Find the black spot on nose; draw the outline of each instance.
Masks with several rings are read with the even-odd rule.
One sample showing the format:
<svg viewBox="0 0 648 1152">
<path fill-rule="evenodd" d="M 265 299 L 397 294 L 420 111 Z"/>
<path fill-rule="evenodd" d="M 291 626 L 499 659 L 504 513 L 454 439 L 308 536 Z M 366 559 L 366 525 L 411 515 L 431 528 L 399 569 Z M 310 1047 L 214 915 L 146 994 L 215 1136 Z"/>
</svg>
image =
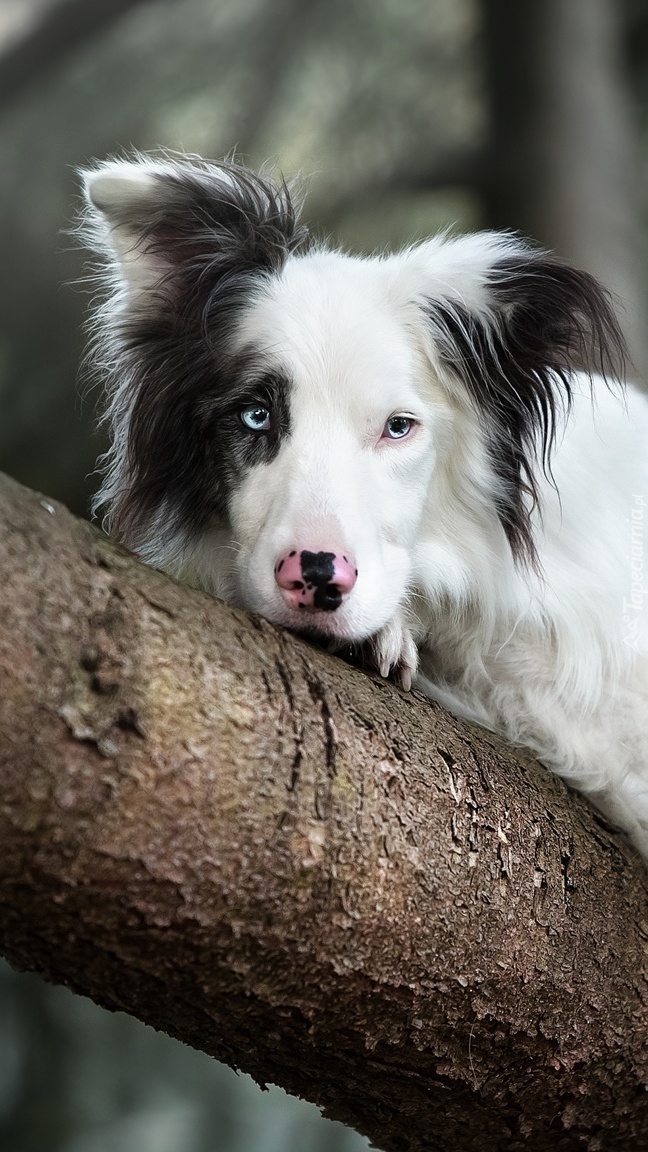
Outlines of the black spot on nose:
<svg viewBox="0 0 648 1152">
<path fill-rule="evenodd" d="M 302 551 L 300 556 L 302 576 L 305 582 L 317 586 L 324 585 L 332 581 L 334 573 L 335 554 L 328 552 L 313 553 L 308 551 Z"/>
<path fill-rule="evenodd" d="M 302 551 L 300 556 L 302 575 L 305 582 L 316 588 L 313 602 L 316 609 L 327 611 L 332 611 L 338 608 L 342 601 L 342 595 L 337 585 L 333 583 L 335 554 L 328 552 L 313 553 L 308 551 Z"/>
</svg>

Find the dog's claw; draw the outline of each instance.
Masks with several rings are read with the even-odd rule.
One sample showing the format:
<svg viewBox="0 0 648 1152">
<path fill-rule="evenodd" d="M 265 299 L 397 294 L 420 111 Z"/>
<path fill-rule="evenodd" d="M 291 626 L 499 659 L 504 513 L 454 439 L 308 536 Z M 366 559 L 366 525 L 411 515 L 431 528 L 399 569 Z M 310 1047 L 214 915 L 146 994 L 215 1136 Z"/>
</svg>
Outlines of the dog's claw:
<svg viewBox="0 0 648 1152">
<path fill-rule="evenodd" d="M 375 662 L 382 677 L 387 678 L 392 675 L 395 682 L 405 691 L 410 690 L 418 662 L 418 650 L 410 630 L 403 622 L 399 614 L 376 635 L 371 643 Z"/>
</svg>

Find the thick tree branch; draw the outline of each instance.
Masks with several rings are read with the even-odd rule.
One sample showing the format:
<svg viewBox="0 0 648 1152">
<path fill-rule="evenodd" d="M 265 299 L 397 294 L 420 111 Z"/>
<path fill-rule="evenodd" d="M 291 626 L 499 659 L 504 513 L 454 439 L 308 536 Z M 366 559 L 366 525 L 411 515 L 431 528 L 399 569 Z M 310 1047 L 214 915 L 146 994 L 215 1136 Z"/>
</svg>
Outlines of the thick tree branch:
<svg viewBox="0 0 648 1152">
<path fill-rule="evenodd" d="M 315 1101 L 386 1149 L 479 1152 L 648 1148 L 647 951 L 648 895 L 643 868 L 626 843 L 545 771 L 414 695 L 406 696 L 292 637 L 146 569 L 65 510 L 5 479 L 0 486 L 0 781 L 0 948 L 12 963 L 65 983 L 111 1008 L 121 1008 L 231 1064 Z"/>
</svg>

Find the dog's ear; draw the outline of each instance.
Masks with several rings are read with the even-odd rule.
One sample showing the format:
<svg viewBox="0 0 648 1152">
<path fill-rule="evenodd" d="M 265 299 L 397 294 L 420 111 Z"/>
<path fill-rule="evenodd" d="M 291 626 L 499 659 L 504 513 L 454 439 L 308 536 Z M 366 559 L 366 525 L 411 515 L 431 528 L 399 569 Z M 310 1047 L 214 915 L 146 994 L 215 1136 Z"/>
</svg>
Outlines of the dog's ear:
<svg viewBox="0 0 648 1152">
<path fill-rule="evenodd" d="M 439 239 L 419 246 L 409 254 L 419 270 L 419 304 L 425 315 L 429 352 L 439 375 L 462 393 L 478 411 L 498 484 L 497 511 L 516 559 L 534 563 L 536 559 L 530 516 L 539 499 L 538 472 L 550 473 L 550 459 L 558 418 L 570 408 L 574 372 L 620 378 L 626 361 L 624 341 L 608 294 L 590 274 L 573 268 L 507 234 L 483 233 L 472 236 Z"/>
<path fill-rule="evenodd" d="M 243 351 L 237 356 L 230 346 L 240 308 L 245 308 L 260 279 L 282 268 L 289 254 L 306 238 L 288 190 L 230 162 L 212 163 L 195 158 L 136 157 L 108 161 L 82 174 L 87 207 L 79 230 L 82 241 L 102 258 L 97 280 L 105 300 L 96 302 L 89 323 L 91 340 L 86 369 L 102 384 L 105 396 L 104 422 L 109 425 L 111 444 L 102 461 L 103 481 L 93 507 L 106 509 L 105 525 L 122 541 L 153 562 L 169 569 L 182 552 L 187 535 L 222 515 L 222 489 L 215 483 L 214 440 L 207 427 L 233 376 L 250 367 Z"/>
<path fill-rule="evenodd" d="M 251 272 L 276 271 L 306 236 L 285 183 L 274 184 L 231 162 L 214 163 L 187 157 L 160 159 L 138 156 L 133 159 L 110 160 L 80 173 L 87 207 L 81 231 L 85 244 L 108 259 L 113 285 L 126 291 L 128 303 L 150 307 L 167 299 L 177 304 L 179 290 L 186 305 L 197 290 L 210 290 L 220 280 Z"/>
</svg>

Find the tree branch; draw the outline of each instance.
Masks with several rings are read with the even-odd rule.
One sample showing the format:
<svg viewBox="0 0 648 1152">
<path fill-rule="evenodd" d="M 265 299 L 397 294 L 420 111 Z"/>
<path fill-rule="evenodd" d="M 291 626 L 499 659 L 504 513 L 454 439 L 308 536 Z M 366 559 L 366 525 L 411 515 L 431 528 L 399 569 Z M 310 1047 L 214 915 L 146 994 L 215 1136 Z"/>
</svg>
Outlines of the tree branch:
<svg viewBox="0 0 648 1152">
<path fill-rule="evenodd" d="M 46 8 L 29 27 L 25 34 L 11 44 L 0 56 L 0 111 L 4 111 L 27 89 L 44 78 L 73 50 L 114 23 L 125 13 L 141 4 L 144 0 L 58 0 Z"/>
<path fill-rule="evenodd" d="M 121 1008 L 255 1076 L 313 1100 L 385 1149 L 478 1152 L 648 1148 L 646 956 L 648 893 L 643 868 L 627 844 L 544 770 L 413 694 L 408 696 L 281 631 L 145 569 L 86 523 L 6 479 L 0 483 L 0 781 L 0 948 L 12 963 L 65 983 L 110 1008 Z"/>
</svg>

